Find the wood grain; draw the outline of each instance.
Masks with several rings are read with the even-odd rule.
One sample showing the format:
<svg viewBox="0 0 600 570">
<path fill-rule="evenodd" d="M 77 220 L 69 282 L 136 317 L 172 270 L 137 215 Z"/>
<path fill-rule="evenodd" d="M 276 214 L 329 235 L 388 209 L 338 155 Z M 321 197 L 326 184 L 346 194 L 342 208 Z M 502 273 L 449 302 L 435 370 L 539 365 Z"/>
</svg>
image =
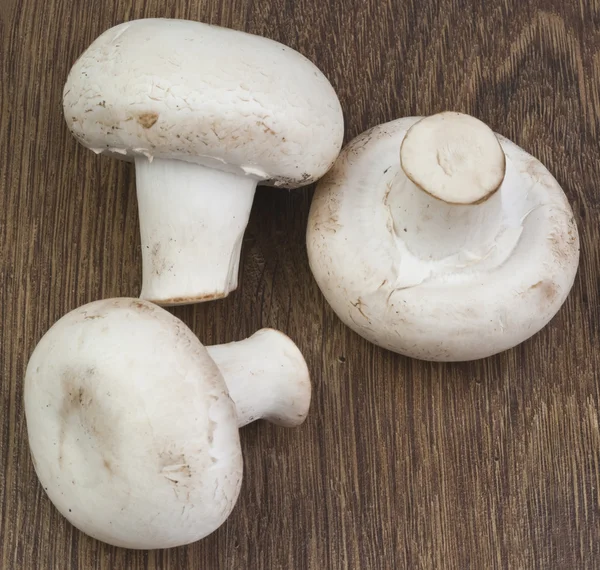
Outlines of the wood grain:
<svg viewBox="0 0 600 570">
<path fill-rule="evenodd" d="M 92 3 L 85 0 L 0 0 L 0 344 L 0 566 L 3 570 L 88 569 L 320 570 L 355 569 L 594 569 L 600 567 L 600 431 L 599 426 L 600 346 L 600 156 L 600 2 L 596 0 L 417 0 L 108 0 Z M 542 160 L 562 183 L 573 205 L 582 238 L 581 268 L 573 291 L 562 311 L 540 335 L 504 355 L 471 364 L 439 365 L 413 361 L 371 346 L 342 325 L 325 303 L 309 271 L 303 238 L 312 191 L 259 190 L 244 244 L 240 289 L 225 301 L 173 310 L 208 344 L 240 339 L 262 326 L 278 327 L 296 340 L 307 358 L 314 382 L 314 403 L 307 423 L 298 430 L 285 430 L 261 423 L 242 430 L 245 477 L 239 502 L 227 523 L 203 542 L 170 551 L 134 552 L 109 547 L 81 535 L 57 513 L 38 485 L 28 453 L 22 401 L 22 381 L 27 360 L 37 341 L 55 320 L 78 305 L 103 297 L 137 295 L 140 289 L 140 254 L 133 169 L 129 165 L 96 156 L 79 146 L 68 132 L 61 113 L 61 91 L 70 66 L 86 46 L 106 28 L 129 19 L 156 16 L 196 19 L 272 37 L 304 53 L 326 73 L 339 93 L 345 113 L 348 139 L 376 124 L 402 116 L 450 109 L 471 112 Z"/>
</svg>

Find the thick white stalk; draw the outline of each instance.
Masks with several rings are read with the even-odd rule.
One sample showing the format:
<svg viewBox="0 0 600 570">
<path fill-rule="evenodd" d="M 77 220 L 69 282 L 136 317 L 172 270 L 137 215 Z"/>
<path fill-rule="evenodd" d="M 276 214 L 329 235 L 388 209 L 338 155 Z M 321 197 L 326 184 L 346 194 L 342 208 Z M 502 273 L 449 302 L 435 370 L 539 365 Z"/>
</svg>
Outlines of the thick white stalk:
<svg viewBox="0 0 600 570">
<path fill-rule="evenodd" d="M 242 241 L 247 224 L 257 183 L 256 179 L 224 172 L 198 165 L 176 160 L 170 160 L 138 158 L 135 163 L 143 265 L 143 283 L 140 298 L 162 305 L 185 304 L 223 298 L 236 289 Z"/>
<path fill-rule="evenodd" d="M 396 233 L 404 242 L 411 253 L 420 259 L 433 261 L 443 259 L 462 251 L 471 252 L 474 258 L 480 258 L 486 255 L 499 231 L 503 217 L 502 194 L 499 190 L 482 203 L 473 205 L 449 204 L 429 194 L 415 184 L 399 169 L 390 185 L 390 191 L 386 200 L 392 216 Z"/>
<path fill-rule="evenodd" d="M 304 359 L 296 345 L 285 334 L 272 329 L 262 329 L 244 341 L 207 347 L 209 354 L 219 368 L 228 387 L 229 393 L 237 409 L 239 428 L 259 419 L 264 419 L 281 426 L 292 427 L 299 425 L 305 420 L 310 406 L 311 394 L 311 387 L 308 369 Z"/>
<path fill-rule="evenodd" d="M 409 252 L 421 261 L 432 263 L 442 261 L 442 266 L 425 268 L 427 273 L 471 267 L 486 262 L 501 263 L 515 246 L 522 229 L 521 219 L 511 219 L 511 198 L 502 190 L 514 175 L 496 135 L 487 125 L 472 117 L 458 113 L 441 113 L 418 121 L 408 130 L 400 149 L 400 168 L 396 171 L 392 170 L 386 200 L 393 220 L 395 232 Z"/>
</svg>

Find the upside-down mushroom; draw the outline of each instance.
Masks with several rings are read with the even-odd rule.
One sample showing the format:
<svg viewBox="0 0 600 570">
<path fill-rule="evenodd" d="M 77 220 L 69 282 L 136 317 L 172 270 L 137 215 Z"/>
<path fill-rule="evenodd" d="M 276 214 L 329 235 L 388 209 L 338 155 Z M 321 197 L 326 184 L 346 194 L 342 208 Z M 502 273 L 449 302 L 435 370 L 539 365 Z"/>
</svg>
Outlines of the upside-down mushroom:
<svg viewBox="0 0 600 570">
<path fill-rule="evenodd" d="M 447 112 L 425 118 L 411 117 L 380 125 L 358 136 L 343 150 L 333 168 L 319 184 L 312 203 L 307 234 L 307 245 L 311 270 L 326 299 L 343 322 L 372 343 L 408 356 L 433 361 L 465 361 L 486 357 L 518 345 L 542 329 L 559 312 L 573 284 L 579 260 L 579 238 L 571 207 L 557 181 L 537 159 L 469 115 Z"/>
</svg>

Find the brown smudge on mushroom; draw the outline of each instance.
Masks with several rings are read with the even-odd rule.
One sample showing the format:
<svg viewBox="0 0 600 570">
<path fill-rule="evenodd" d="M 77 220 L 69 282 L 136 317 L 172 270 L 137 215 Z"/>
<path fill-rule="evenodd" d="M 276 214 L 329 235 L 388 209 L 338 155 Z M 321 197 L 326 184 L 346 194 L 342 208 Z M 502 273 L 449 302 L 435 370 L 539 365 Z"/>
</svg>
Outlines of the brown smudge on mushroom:
<svg viewBox="0 0 600 570">
<path fill-rule="evenodd" d="M 223 292 L 215 292 L 187 297 L 176 297 L 150 301 L 160 305 L 167 306 L 184 305 L 207 301 L 216 300 L 225 298 L 227 294 Z"/>
<path fill-rule="evenodd" d="M 113 471 L 112 464 L 110 460 L 106 458 L 104 458 L 103 461 L 103 465 L 104 467 L 108 472 L 111 476 L 114 472 Z"/>
<path fill-rule="evenodd" d="M 298 177 L 293 177 L 281 176 L 261 181 L 261 185 L 265 186 L 280 187 L 284 187 L 289 189 L 293 189 L 309 185 L 315 182 L 315 179 L 310 174 L 305 172 Z"/>
<path fill-rule="evenodd" d="M 88 398 L 87 392 L 82 384 L 81 376 L 78 372 L 71 368 L 66 368 L 61 377 L 63 395 L 62 404 L 60 408 L 59 413 L 61 420 L 61 431 L 59 437 L 59 466 L 62 467 L 64 446 L 66 434 L 66 427 L 70 420 L 71 416 L 80 412 L 82 408 L 87 408 L 92 400 Z"/>
<path fill-rule="evenodd" d="M 208 421 L 208 433 L 207 438 L 209 445 L 212 445 L 214 440 L 214 433 L 216 429 L 217 425 L 216 422 L 209 418 Z"/>
<path fill-rule="evenodd" d="M 340 200 L 338 196 L 333 190 L 329 192 L 315 194 L 312 207 L 314 221 L 313 224 L 313 231 L 319 231 L 335 233 L 343 227 L 339 222 L 339 218 Z"/>
<path fill-rule="evenodd" d="M 137 121 L 143 128 L 148 129 L 152 128 L 158 120 L 159 116 L 156 112 L 147 112 L 138 115 L 136 119 Z"/>
<path fill-rule="evenodd" d="M 155 309 L 155 308 L 151 303 L 140 300 L 132 300 L 131 303 L 131 307 L 140 311 L 141 312 L 153 313 Z"/>
<path fill-rule="evenodd" d="M 362 316 L 370 323 L 370 321 L 366 314 L 364 313 L 363 308 L 364 304 L 361 298 L 359 297 L 356 302 L 357 303 L 351 303 L 353 307 L 355 307 Z"/>
<path fill-rule="evenodd" d="M 76 372 L 73 368 L 67 368 L 62 375 L 62 382 L 64 398 L 61 410 L 61 415 L 63 418 L 78 410 L 89 408 L 93 402 L 93 398 L 84 385 L 85 381 L 89 378 L 95 375 L 96 371 L 94 367 L 90 367 L 81 373 Z"/>
<path fill-rule="evenodd" d="M 176 454 L 170 451 L 164 451 L 159 454 L 159 462 L 160 474 L 170 482 L 176 485 L 192 477 L 192 470 L 189 462 L 184 453 Z"/>
<path fill-rule="evenodd" d="M 388 201 L 390 193 L 391 193 L 392 189 L 392 184 L 389 182 L 387 182 L 386 185 L 386 190 L 385 192 L 383 201 L 385 206 L 389 207 Z"/>
<path fill-rule="evenodd" d="M 277 133 L 272 129 L 263 121 L 259 121 L 255 124 L 258 126 L 263 128 L 263 132 L 269 134 L 273 135 L 277 135 Z"/>
<path fill-rule="evenodd" d="M 106 318 L 106 314 L 90 314 L 86 311 L 83 311 L 82 314 L 84 316 L 84 320 L 91 320 L 102 319 Z"/>
<path fill-rule="evenodd" d="M 557 260 L 564 263 L 568 263 L 576 256 L 578 247 L 578 236 L 576 227 L 573 217 L 566 224 L 562 224 L 551 232 L 548 238 L 552 252 Z M 551 218 L 552 223 L 556 223 L 556 218 Z"/>
<path fill-rule="evenodd" d="M 96 400 L 94 387 L 98 383 L 95 379 L 97 372 L 94 367 L 90 367 L 78 369 L 69 367 L 64 370 L 61 377 L 62 393 L 62 401 L 58 411 L 61 423 L 58 445 L 59 459 L 58 457 L 59 468 L 63 466 L 67 433 L 70 425 L 74 425 L 81 429 L 83 437 L 76 439 L 80 451 L 86 455 L 93 450 L 101 456 L 104 462 L 110 455 L 114 455 L 115 447 L 118 443 L 118 438 L 115 437 L 116 429 L 114 416 Z"/>
<path fill-rule="evenodd" d="M 559 288 L 554 282 L 548 281 L 543 280 L 536 283 L 530 287 L 530 291 L 534 291 L 538 292 L 541 298 L 543 306 L 549 306 L 553 304 L 559 294 Z"/>
<path fill-rule="evenodd" d="M 161 242 L 156 242 L 151 246 L 150 251 L 150 260 L 153 272 L 156 276 L 160 276 L 167 268 L 167 261 L 165 257 L 161 253 Z"/>
</svg>

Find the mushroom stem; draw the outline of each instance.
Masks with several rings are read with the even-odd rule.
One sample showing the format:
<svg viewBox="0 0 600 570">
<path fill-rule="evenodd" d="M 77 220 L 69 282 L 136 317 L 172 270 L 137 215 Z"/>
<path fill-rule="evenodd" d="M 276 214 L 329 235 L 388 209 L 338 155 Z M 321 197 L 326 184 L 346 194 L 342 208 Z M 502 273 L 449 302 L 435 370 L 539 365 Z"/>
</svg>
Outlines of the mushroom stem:
<svg viewBox="0 0 600 570">
<path fill-rule="evenodd" d="M 239 264 L 243 235 L 248 222 L 257 183 L 255 179 L 177 160 L 137 158 L 135 162 L 142 251 L 143 279 L 141 298 L 165 306 L 212 300 L 225 297 L 237 287 Z"/>
<path fill-rule="evenodd" d="M 503 215 L 501 192 L 497 192 L 484 202 L 477 205 L 464 205 L 450 204 L 436 198 L 425 192 L 405 176 L 403 172 L 399 169 L 389 184 L 390 191 L 385 201 L 393 220 L 395 233 L 400 237 L 410 252 L 421 260 L 436 261 L 461 252 L 466 256 L 463 261 L 468 262 L 468 258 L 480 259 L 486 256 L 499 230 Z"/>
<path fill-rule="evenodd" d="M 237 410 L 239 428 L 259 419 L 264 419 L 281 426 L 288 427 L 298 426 L 305 420 L 310 406 L 311 390 L 309 373 L 303 357 L 296 345 L 285 334 L 272 329 L 262 329 L 243 341 L 207 347 L 210 355 L 220 369 Z"/>
<path fill-rule="evenodd" d="M 506 177 L 510 175 L 504 151 L 495 133 L 478 119 L 464 114 L 446 112 L 418 120 L 408 131 L 400 147 L 400 165 L 396 171 L 391 171 L 385 200 L 393 218 L 395 232 L 412 254 L 424 261 L 446 260 L 453 268 L 467 267 L 493 256 L 501 257 L 512 249 L 517 232 L 510 232 L 501 238 L 506 198 L 500 190 Z"/>
</svg>

